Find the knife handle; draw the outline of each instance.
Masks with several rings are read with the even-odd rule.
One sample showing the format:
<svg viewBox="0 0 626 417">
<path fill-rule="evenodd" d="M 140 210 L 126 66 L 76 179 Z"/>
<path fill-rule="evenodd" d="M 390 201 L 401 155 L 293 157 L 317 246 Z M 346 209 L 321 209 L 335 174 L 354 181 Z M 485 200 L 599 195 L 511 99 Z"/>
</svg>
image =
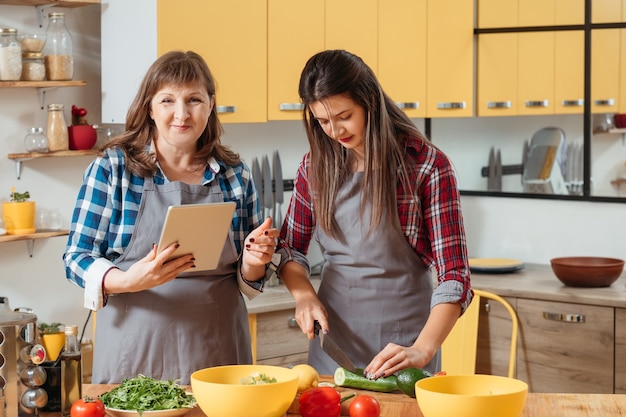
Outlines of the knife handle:
<svg viewBox="0 0 626 417">
<path fill-rule="evenodd" d="M 321 326 L 317 320 L 315 320 L 314 323 L 314 334 L 317 336 L 319 336 L 319 333 L 321 329 Z"/>
</svg>

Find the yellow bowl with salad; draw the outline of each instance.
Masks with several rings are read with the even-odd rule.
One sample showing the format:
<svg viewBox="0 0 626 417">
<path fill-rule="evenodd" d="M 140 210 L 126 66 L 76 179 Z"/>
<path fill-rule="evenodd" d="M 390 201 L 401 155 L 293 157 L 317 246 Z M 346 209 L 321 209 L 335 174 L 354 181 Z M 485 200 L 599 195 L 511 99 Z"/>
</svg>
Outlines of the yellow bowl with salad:
<svg viewBox="0 0 626 417">
<path fill-rule="evenodd" d="M 246 416 L 263 417 L 281 417 L 288 410 L 296 396 L 298 384 L 298 375 L 296 371 L 283 367 L 267 365 L 229 365 L 202 369 L 191 374 L 191 385 L 193 394 L 197 401 L 198 405 L 207 417 L 242 417 Z"/>
</svg>

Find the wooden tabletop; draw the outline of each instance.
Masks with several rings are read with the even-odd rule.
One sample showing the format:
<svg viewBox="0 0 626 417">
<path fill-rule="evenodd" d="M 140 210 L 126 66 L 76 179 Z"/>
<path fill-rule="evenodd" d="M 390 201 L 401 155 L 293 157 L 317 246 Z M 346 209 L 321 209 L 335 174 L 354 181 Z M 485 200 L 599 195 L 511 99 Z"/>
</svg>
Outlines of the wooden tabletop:
<svg viewBox="0 0 626 417">
<path fill-rule="evenodd" d="M 529 393 L 525 407 L 520 417 L 621 417 L 626 415 L 626 394 L 584 394 L 542 393 Z M 350 390 L 374 396 L 378 399 L 381 405 L 381 417 L 423 417 L 416 400 L 403 394 L 387 394 L 368 391 Z M 95 397 L 112 389 L 116 385 L 85 385 L 83 389 L 83 395 Z M 197 408 L 190 411 L 185 417 L 205 417 L 204 412 Z M 285 417 L 298 417 L 296 400 L 288 412 Z M 39 413 L 45 417 L 57 417 L 58 413 Z M 347 416 L 347 404 L 343 404 L 341 416 Z M 321 379 L 329 379 L 328 376 Z"/>
</svg>

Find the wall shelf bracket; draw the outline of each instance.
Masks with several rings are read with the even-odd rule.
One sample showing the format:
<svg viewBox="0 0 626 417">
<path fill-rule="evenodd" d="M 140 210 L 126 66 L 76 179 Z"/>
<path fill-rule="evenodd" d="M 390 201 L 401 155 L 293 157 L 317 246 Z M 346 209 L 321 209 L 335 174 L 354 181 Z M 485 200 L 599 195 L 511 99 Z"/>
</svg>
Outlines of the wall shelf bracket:
<svg viewBox="0 0 626 417">
<path fill-rule="evenodd" d="M 27 250 L 29 255 L 29 257 L 33 258 L 34 248 L 34 239 L 31 239 L 26 241 Z"/>
<path fill-rule="evenodd" d="M 46 10 L 54 6 L 51 4 L 47 4 L 43 5 L 37 5 L 36 7 L 36 11 L 38 24 L 40 28 L 43 28 L 43 22 L 46 17 Z"/>
</svg>

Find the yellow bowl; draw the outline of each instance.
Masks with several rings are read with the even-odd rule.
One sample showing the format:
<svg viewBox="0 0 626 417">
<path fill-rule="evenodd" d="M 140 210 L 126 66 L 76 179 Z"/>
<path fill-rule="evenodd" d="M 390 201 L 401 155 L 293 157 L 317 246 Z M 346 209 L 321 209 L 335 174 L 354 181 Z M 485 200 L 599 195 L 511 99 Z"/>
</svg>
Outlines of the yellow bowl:
<svg viewBox="0 0 626 417">
<path fill-rule="evenodd" d="M 516 379 L 500 376 L 476 374 L 477 375 L 451 375 L 437 376 L 423 379 L 416 382 L 416 399 L 424 417 L 448 417 L 452 416 L 475 417 L 518 417 L 521 413 L 526 402 L 528 386 L 525 382 Z"/>
<path fill-rule="evenodd" d="M 282 417 L 289 408 L 296 396 L 298 384 L 298 375 L 296 371 L 283 367 L 264 365 L 230 365 L 203 369 L 192 373 L 190 378 L 192 390 L 198 405 L 207 417 Z M 276 379 L 276 383 L 249 385 L 242 384 L 241 380 L 249 377 L 256 373 L 261 373 Z"/>
</svg>

